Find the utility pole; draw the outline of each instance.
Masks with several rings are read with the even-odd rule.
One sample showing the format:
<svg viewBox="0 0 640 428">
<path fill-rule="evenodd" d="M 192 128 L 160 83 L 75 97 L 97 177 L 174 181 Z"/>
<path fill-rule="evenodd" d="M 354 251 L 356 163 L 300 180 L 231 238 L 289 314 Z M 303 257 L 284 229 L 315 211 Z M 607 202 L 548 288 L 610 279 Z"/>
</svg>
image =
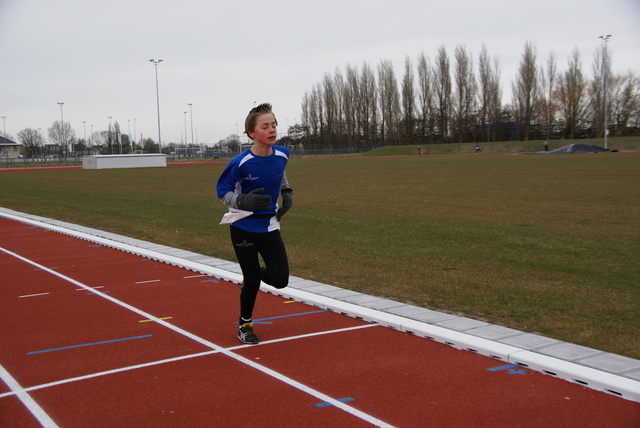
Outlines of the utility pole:
<svg viewBox="0 0 640 428">
<path fill-rule="evenodd" d="M 599 36 L 599 38 L 603 40 L 605 45 L 603 63 L 603 73 L 604 79 L 603 87 L 604 97 L 603 95 L 604 101 L 604 148 L 608 150 L 608 107 L 607 90 L 608 72 L 609 68 L 608 53 L 608 42 L 611 36 L 610 34 L 605 36 Z"/>
<path fill-rule="evenodd" d="M 161 153 L 161 133 L 160 118 L 159 97 L 158 74 L 157 67 L 159 63 L 163 61 L 162 59 L 154 60 L 156 59 L 150 59 L 149 61 L 153 63 L 155 67 L 156 88 L 157 102 L 158 129 L 158 139 L 159 153 Z"/>
</svg>

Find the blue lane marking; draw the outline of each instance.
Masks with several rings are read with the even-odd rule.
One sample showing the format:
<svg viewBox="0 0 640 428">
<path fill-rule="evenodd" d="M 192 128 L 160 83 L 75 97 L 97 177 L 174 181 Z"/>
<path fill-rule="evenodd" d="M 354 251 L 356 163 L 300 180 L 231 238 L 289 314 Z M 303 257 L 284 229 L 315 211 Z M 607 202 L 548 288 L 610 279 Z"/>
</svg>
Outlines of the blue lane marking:
<svg viewBox="0 0 640 428">
<path fill-rule="evenodd" d="M 28 352 L 27 355 L 31 355 L 36 354 L 51 352 L 76 348 L 83 347 L 98 345 L 112 343 L 124 341 L 138 339 L 152 337 L 152 335 L 144 335 L 140 336 L 125 338 L 111 340 L 99 342 L 83 344 L 64 347 L 45 350 Z"/>
<path fill-rule="evenodd" d="M 491 371 L 493 371 L 491 372 L 497 371 L 509 369 L 517 367 L 520 367 L 516 364 L 508 364 L 510 365 L 506 365 L 492 368 L 486 370 Z"/>
<path fill-rule="evenodd" d="M 513 369 L 521 366 L 514 364 L 508 364 L 510 365 L 506 365 L 492 368 L 486 370 L 493 372 L 503 370 L 509 370 L 510 375 L 511 374 L 524 374 L 524 370 L 510 370 L 508 369 Z"/>
<path fill-rule="evenodd" d="M 315 404 L 315 406 L 321 408 L 325 407 L 332 406 L 332 404 L 328 402 L 325 402 L 321 403 Z M 337 400 L 337 401 L 345 403 L 346 402 L 353 401 L 353 398 L 347 397 L 346 398 L 342 398 Z"/>
<path fill-rule="evenodd" d="M 210 279 L 208 280 L 203 280 L 200 282 L 211 282 L 218 283 L 221 281 L 217 279 Z"/>
<path fill-rule="evenodd" d="M 107 294 L 111 292 L 109 291 L 98 291 L 94 292 L 90 292 L 86 294 L 89 295 L 96 295 L 101 293 L 103 294 Z"/>
<path fill-rule="evenodd" d="M 270 322 L 266 320 L 269 320 L 278 319 L 282 318 L 293 317 L 297 316 L 313 314 L 325 312 L 329 312 L 329 310 L 320 310 L 318 311 L 314 311 L 302 313 L 293 314 L 278 316 L 266 318 L 258 319 L 253 321 L 254 324 L 273 324 Z"/>
</svg>

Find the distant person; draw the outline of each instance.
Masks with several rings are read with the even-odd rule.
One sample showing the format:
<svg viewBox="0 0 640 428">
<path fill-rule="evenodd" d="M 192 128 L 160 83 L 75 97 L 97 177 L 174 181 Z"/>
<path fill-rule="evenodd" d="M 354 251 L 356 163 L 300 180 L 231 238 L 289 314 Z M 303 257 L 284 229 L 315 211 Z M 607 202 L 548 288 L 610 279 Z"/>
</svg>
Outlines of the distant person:
<svg viewBox="0 0 640 428">
<path fill-rule="evenodd" d="M 475 149 L 475 153 L 480 153 L 482 152 L 479 144 L 476 144 Z"/>
<path fill-rule="evenodd" d="M 418 155 L 421 155 L 421 147 L 418 147 L 417 149 Z"/>
<path fill-rule="evenodd" d="M 278 288 L 287 287 L 289 279 L 289 268 L 287 254 L 280 232 L 280 219 L 292 207 L 292 190 L 289 185 L 285 171 L 289 156 L 289 149 L 274 144 L 277 138 L 277 121 L 270 105 L 265 103 L 251 109 L 245 121 L 245 132 L 253 142 L 252 146 L 232 159 L 219 178 L 217 184 L 217 196 L 230 209 L 221 223 L 230 223 L 230 232 L 232 244 L 243 274 L 240 296 L 240 315 L 237 336 L 242 343 L 257 344 L 259 340 L 253 329 L 252 316 L 261 281 Z M 278 196 L 282 194 L 282 205 L 278 205 Z M 261 267 L 259 257 L 264 261 L 265 267 Z"/>
<path fill-rule="evenodd" d="M 545 151 L 549 151 L 549 145 L 548 141 L 545 141 L 544 144 L 544 149 Z"/>
<path fill-rule="evenodd" d="M 216 151 L 214 151 L 213 154 L 214 160 L 219 160 L 218 152 Z"/>
</svg>

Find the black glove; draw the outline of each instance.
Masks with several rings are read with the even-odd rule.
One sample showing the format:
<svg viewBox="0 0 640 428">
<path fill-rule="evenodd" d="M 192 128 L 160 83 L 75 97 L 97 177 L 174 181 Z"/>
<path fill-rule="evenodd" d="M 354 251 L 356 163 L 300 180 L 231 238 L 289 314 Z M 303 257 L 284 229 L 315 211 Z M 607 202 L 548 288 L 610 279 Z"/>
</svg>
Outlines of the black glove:
<svg viewBox="0 0 640 428">
<path fill-rule="evenodd" d="M 292 206 L 292 189 L 288 188 L 281 191 L 282 197 L 282 206 L 278 210 L 276 214 L 277 219 L 279 222 L 282 217 Z"/>
<path fill-rule="evenodd" d="M 271 195 L 261 195 L 265 188 L 259 188 L 254 190 L 247 194 L 241 194 L 237 196 L 236 203 L 239 209 L 254 211 L 266 210 L 270 209 L 272 205 Z"/>
</svg>

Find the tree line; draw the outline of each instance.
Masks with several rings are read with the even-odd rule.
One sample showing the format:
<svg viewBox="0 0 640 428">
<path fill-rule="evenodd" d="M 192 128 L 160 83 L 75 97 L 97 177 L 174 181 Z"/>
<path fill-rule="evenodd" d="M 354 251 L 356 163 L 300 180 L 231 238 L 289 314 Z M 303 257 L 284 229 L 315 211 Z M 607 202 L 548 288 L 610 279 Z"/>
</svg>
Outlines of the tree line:
<svg viewBox="0 0 640 428">
<path fill-rule="evenodd" d="M 48 135 L 48 141 L 40 129 L 26 128 L 20 131 L 17 135 L 22 146 L 21 153 L 24 157 L 31 158 L 50 155 L 66 157 L 75 154 L 127 154 L 137 150 L 147 153 L 158 152 L 158 144 L 151 138 L 140 139 L 138 142 L 134 142 L 127 133 L 123 133 L 117 120 L 113 125 L 109 124 L 108 130 L 91 132 L 89 138 L 77 138 L 75 131 L 69 122 L 55 121 L 47 131 Z"/>
<path fill-rule="evenodd" d="M 640 78 L 632 72 L 617 74 L 611 72 L 611 62 L 604 44 L 594 52 L 591 79 L 582 70 L 580 53 L 576 48 L 567 60 L 565 71 L 558 71 L 557 60 L 552 52 L 543 66 L 539 66 L 535 44 L 526 42 L 517 72 L 511 84 L 511 102 L 503 103 L 500 62 L 497 57 L 491 58 L 483 45 L 475 68 L 472 54 L 463 46 L 456 46 L 452 60 L 443 45 L 432 59 L 422 52 L 415 61 L 406 56 L 402 79 L 398 81 L 391 61 L 382 59 L 375 69 L 365 61 L 359 68 L 349 64 L 333 73 L 325 73 L 321 81 L 304 94 L 301 105 L 301 126 L 293 134 L 308 147 L 363 149 L 384 145 L 422 143 L 486 142 L 516 140 L 604 137 L 606 109 L 608 135 L 629 135 L 638 133 L 640 121 Z"/>
</svg>

